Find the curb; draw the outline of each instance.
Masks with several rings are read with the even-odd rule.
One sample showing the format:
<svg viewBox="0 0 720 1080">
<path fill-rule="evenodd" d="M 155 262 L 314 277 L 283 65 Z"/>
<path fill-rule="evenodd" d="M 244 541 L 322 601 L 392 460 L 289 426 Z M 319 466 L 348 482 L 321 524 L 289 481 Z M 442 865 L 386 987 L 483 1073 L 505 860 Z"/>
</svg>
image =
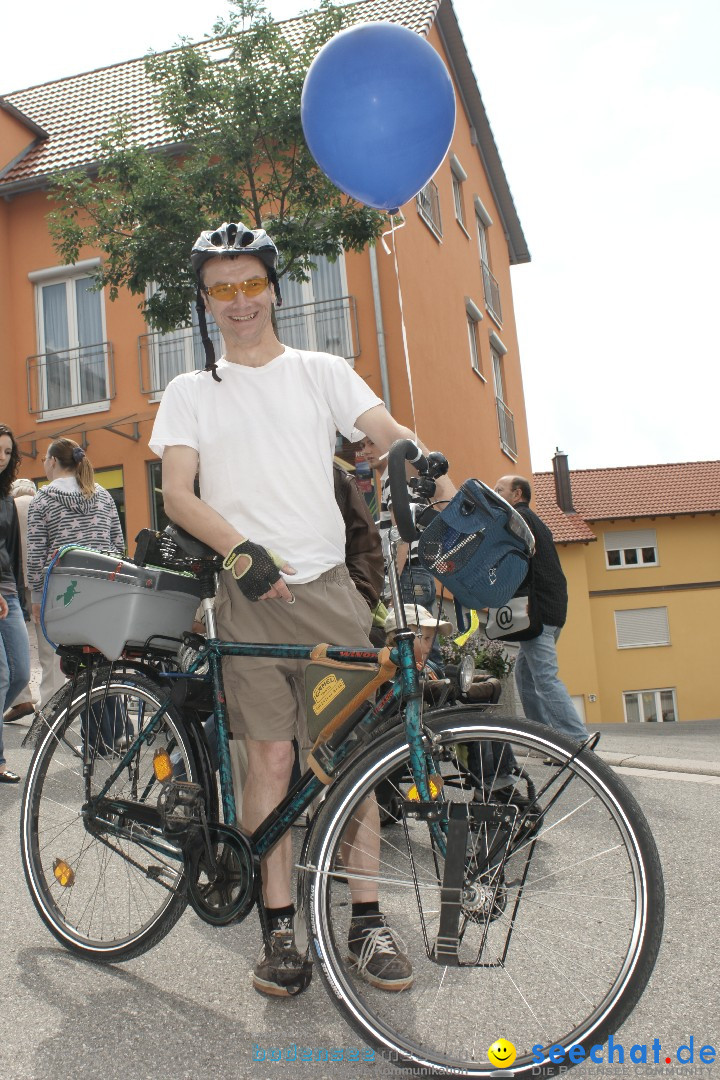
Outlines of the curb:
<svg viewBox="0 0 720 1080">
<path fill-rule="evenodd" d="M 720 763 L 693 759 L 687 759 L 647 756 L 607 751 L 596 751 L 597 755 L 611 766 L 658 771 L 685 773 L 715 776 L 720 777 Z"/>
</svg>

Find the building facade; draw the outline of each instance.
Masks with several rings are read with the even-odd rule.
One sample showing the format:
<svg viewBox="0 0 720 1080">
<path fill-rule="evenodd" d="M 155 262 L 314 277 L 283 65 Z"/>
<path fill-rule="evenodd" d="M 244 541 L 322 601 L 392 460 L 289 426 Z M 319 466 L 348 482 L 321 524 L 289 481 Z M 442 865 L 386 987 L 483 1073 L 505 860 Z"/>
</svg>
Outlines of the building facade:
<svg viewBox="0 0 720 1080">
<path fill-rule="evenodd" d="M 332 264 L 321 260 L 306 286 L 283 280 L 284 304 L 279 314 L 279 335 L 287 344 L 343 354 L 404 423 L 414 426 L 398 295 L 401 286 L 418 435 L 430 446 L 445 451 L 457 480 L 473 475 L 491 478 L 513 467 L 529 472 L 529 449 L 510 278 L 511 265 L 529 261 L 528 249 L 450 0 L 365 0 L 354 7 L 356 21 L 390 19 L 426 36 L 448 66 L 457 92 L 457 122 L 449 154 L 427 187 L 403 209 L 407 224 L 397 235 L 398 273 L 380 245 Z M 1 419 L 17 433 L 25 456 L 22 474 L 42 480 L 42 459 L 49 441 L 62 433 L 82 443 L 119 507 L 130 546 L 140 527 L 163 525 L 159 462 L 146 447 L 162 389 L 176 373 L 203 365 L 202 350 L 194 327 L 163 335 L 150 331 L 129 291 L 114 299 L 92 289 L 92 273 L 101 253 L 87 249 L 73 266 L 60 266 L 46 225 L 50 176 L 59 170 L 92 168 L 100 141 L 120 115 L 130 118 L 138 142 L 162 148 L 167 140 L 142 58 L 6 95 L 0 102 L 0 322 Z M 352 447 L 340 451 L 352 464 Z"/>
<path fill-rule="evenodd" d="M 536 473 L 533 478 L 533 507 L 551 529 L 569 586 L 569 618 L 558 645 L 561 675 L 589 727 L 601 722 L 660 722 L 713 719 L 720 715 L 714 677 L 715 631 L 720 615 L 720 461 L 568 471 L 566 455 L 556 453 L 553 473 Z"/>
</svg>

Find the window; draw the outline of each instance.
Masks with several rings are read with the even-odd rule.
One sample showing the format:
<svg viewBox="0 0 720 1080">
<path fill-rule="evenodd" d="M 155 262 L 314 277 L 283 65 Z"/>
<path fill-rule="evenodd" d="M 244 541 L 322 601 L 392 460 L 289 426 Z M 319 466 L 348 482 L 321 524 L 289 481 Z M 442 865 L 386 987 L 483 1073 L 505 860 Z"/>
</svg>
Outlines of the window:
<svg viewBox="0 0 720 1080">
<path fill-rule="evenodd" d="M 487 381 L 483 372 L 483 366 L 478 333 L 479 325 L 483 318 L 482 313 L 477 306 L 470 298 L 466 297 L 465 303 L 471 366 L 484 382 Z"/>
<path fill-rule="evenodd" d="M 666 607 L 631 609 L 614 612 L 616 628 L 617 644 L 619 649 L 630 648 L 664 646 L 670 645 L 668 614 Z"/>
<path fill-rule="evenodd" d="M 604 544 L 607 569 L 613 569 L 629 567 L 658 566 L 658 560 L 656 531 L 653 529 L 609 532 L 604 533 Z"/>
<path fill-rule="evenodd" d="M 150 518 L 152 528 L 157 531 L 162 531 L 169 524 L 170 520 L 164 510 L 164 502 L 162 490 L 162 461 L 157 461 L 147 462 L 148 474 L 148 482 L 150 498 Z M 195 475 L 194 490 L 196 496 L 200 497 L 199 476 Z"/>
<path fill-rule="evenodd" d="M 431 179 L 416 197 L 416 203 L 420 216 L 437 239 L 442 239 L 442 226 L 439 201 L 439 193 L 436 185 Z"/>
<path fill-rule="evenodd" d="M 450 158 L 451 175 L 452 181 L 453 197 L 456 219 L 465 232 L 465 219 L 463 193 L 462 186 L 467 179 L 467 175 L 454 153 Z"/>
<path fill-rule="evenodd" d="M 490 350 L 495 388 L 496 402 L 501 448 L 513 461 L 517 461 L 517 448 L 514 423 L 514 415 L 507 405 L 504 374 L 504 359 L 507 349 L 501 340 L 495 333 L 491 331 L 490 338 Z"/>
<path fill-rule="evenodd" d="M 663 689 L 636 691 L 623 693 L 623 700 L 625 719 L 627 723 L 648 722 L 677 722 L 677 712 L 674 688 Z"/>
<path fill-rule="evenodd" d="M 39 354 L 28 361 L 31 389 L 30 409 L 34 412 L 53 413 L 71 409 L 75 412 L 89 412 L 98 406 L 107 407 L 111 395 L 110 345 L 105 341 L 104 314 L 102 292 L 95 290 L 93 277 L 86 273 L 77 273 L 78 267 L 62 267 L 55 271 L 40 271 L 29 275 L 36 287 L 36 302 Z M 88 267 L 89 261 L 78 266 Z"/>
<path fill-rule="evenodd" d="M 162 491 L 162 462 L 158 461 L 148 462 L 148 477 L 150 496 L 150 515 L 152 528 L 157 531 L 162 531 L 170 522 L 168 517 L 164 510 L 164 503 Z"/>
<path fill-rule="evenodd" d="M 492 224 L 492 219 L 477 195 L 474 200 L 476 215 L 476 224 L 483 281 L 484 297 L 488 312 L 498 324 L 502 326 L 502 316 L 499 285 L 491 271 L 488 238 L 488 230 Z"/>
<path fill-rule="evenodd" d="M 324 257 L 314 257 L 316 268 L 312 270 L 309 282 L 298 282 L 285 277 L 280 281 L 283 303 L 275 312 L 279 339 L 285 344 L 295 348 L 315 350 L 345 357 L 350 361 L 359 354 L 354 298 L 347 295 L 344 256 L 333 262 Z"/>
<path fill-rule="evenodd" d="M 205 367 L 205 354 L 199 330 L 196 304 L 192 303 L 192 325 L 167 332 L 151 332 L 141 337 L 140 342 L 142 392 L 159 395 L 173 378 L 182 373 Z M 223 354 L 222 338 L 210 312 L 206 311 L 208 333 L 214 345 L 217 359 Z M 157 285 L 150 284 L 147 291 L 148 298 L 157 292 Z"/>
</svg>

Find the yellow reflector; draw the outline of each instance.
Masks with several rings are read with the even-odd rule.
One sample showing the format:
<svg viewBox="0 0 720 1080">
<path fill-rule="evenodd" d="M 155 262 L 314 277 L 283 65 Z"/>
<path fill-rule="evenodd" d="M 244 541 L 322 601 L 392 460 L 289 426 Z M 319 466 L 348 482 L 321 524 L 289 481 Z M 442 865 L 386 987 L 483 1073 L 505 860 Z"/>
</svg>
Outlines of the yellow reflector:
<svg viewBox="0 0 720 1080">
<path fill-rule="evenodd" d="M 159 782 L 164 783 L 172 777 L 173 771 L 173 766 L 169 755 L 165 749 L 157 749 L 154 755 L 153 762 L 153 767 L 156 778 Z"/>
<path fill-rule="evenodd" d="M 407 799 L 411 801 L 420 801 L 419 793 L 416 785 L 413 783 L 407 794 Z M 438 785 L 430 778 L 429 783 L 430 797 L 434 800 L 437 796 L 440 789 Z"/>
<path fill-rule="evenodd" d="M 53 866 L 54 877 L 63 888 L 73 886 L 75 879 L 75 874 L 71 867 L 62 859 L 56 859 Z"/>
</svg>

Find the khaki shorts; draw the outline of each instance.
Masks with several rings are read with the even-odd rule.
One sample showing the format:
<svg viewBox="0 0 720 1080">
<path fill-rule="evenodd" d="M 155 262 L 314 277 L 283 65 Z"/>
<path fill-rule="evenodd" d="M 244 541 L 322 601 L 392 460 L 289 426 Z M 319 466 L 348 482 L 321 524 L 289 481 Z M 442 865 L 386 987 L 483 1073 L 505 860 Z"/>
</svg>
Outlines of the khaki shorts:
<svg viewBox="0 0 720 1080">
<path fill-rule="evenodd" d="M 219 638 L 229 641 L 316 646 L 320 642 L 351 647 L 371 647 L 368 635 L 372 615 L 343 564 L 328 571 L 312 582 L 299 585 L 287 584 L 295 597 L 294 605 L 278 599 L 251 602 L 243 595 L 229 571 L 222 572 L 217 596 L 217 621 Z M 223 661 L 223 673 L 230 729 L 236 738 L 247 736 L 258 741 L 285 741 L 297 737 L 301 747 L 307 747 L 304 698 L 304 669 L 309 661 L 280 658 L 248 657 L 225 657 Z"/>
</svg>

